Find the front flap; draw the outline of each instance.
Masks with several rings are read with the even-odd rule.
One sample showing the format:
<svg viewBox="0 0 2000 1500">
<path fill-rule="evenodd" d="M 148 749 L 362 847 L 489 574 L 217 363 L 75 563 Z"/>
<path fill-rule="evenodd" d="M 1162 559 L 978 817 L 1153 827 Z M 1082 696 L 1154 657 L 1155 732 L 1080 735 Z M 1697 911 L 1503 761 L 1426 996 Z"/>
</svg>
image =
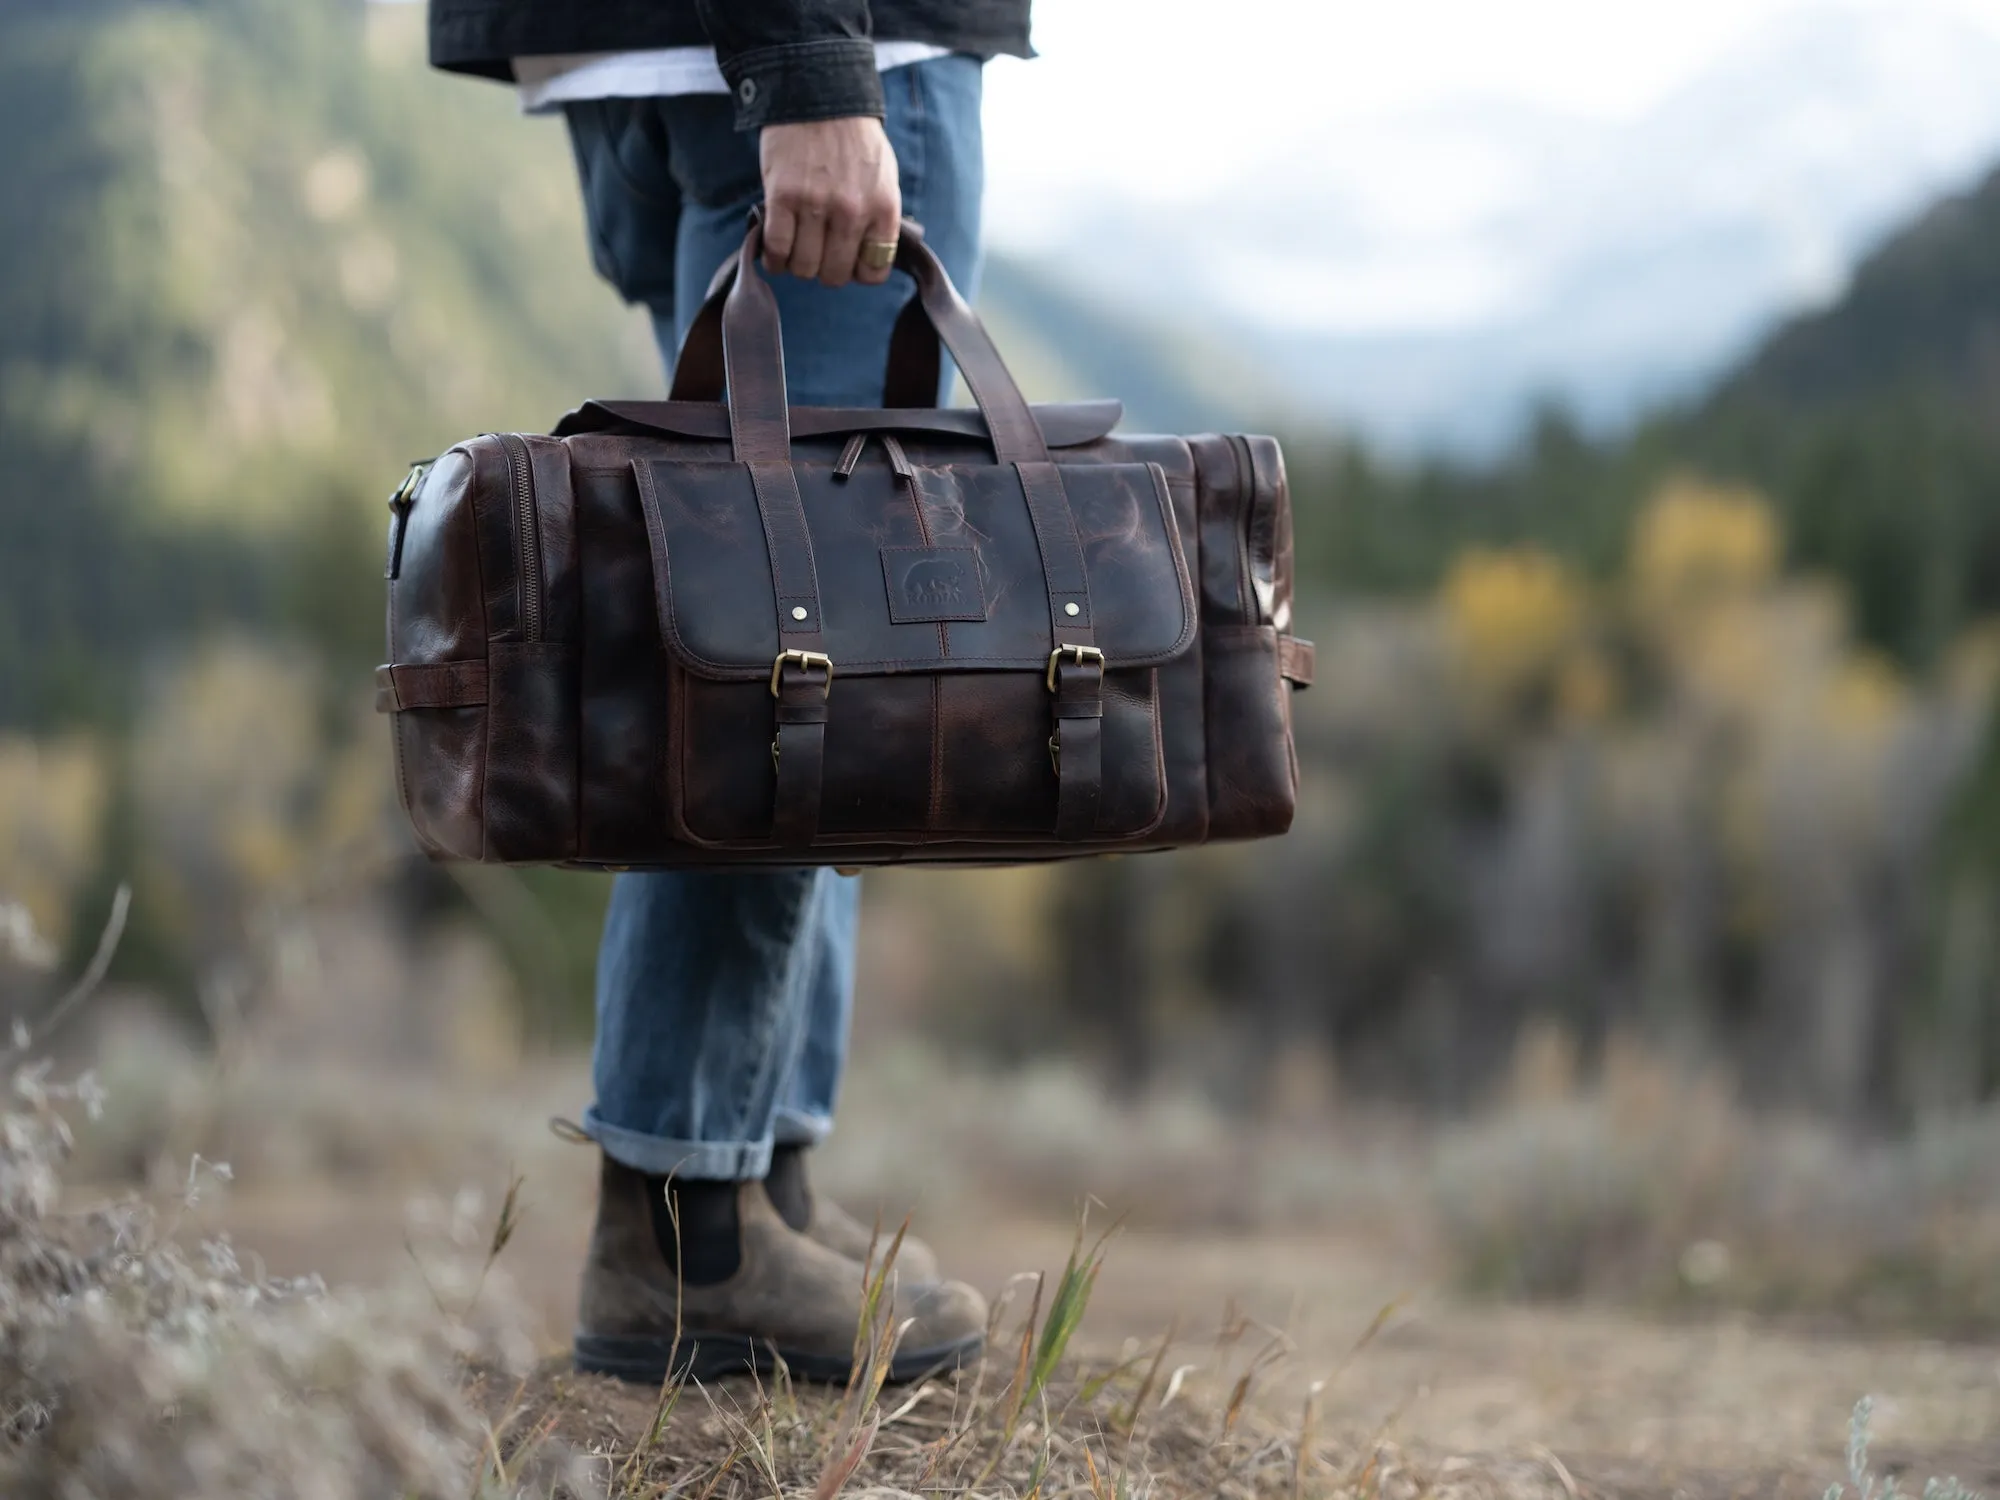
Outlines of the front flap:
<svg viewBox="0 0 2000 1500">
<path fill-rule="evenodd" d="M 827 465 L 794 464 L 821 596 L 822 633 L 838 674 L 1045 668 L 1051 648 L 1050 613 L 1040 554 L 1016 469 L 989 464 L 919 468 L 901 477 L 878 459 L 843 480 Z M 749 469 L 736 463 L 640 460 L 634 463 L 646 513 L 663 639 L 682 664 L 704 676 L 747 679 L 769 674 L 780 647 L 769 553 Z M 1196 624 L 1194 598 L 1164 475 L 1156 464 L 1058 464 L 1082 547 L 1096 641 L 1112 669 L 1160 664 L 1188 649 Z"/>
<path fill-rule="evenodd" d="M 728 406 L 718 403 L 682 401 L 591 401 L 564 415 L 551 434 L 561 438 L 585 433 L 639 430 L 663 436 L 728 441 L 731 435 Z M 986 440 L 989 434 L 984 416 L 977 408 L 863 408 L 791 407 L 788 417 L 793 438 L 864 432 L 905 432 Z M 1031 410 L 1048 446 L 1057 449 L 1090 444 L 1106 437 L 1123 417 L 1122 404 L 1116 400 L 1095 400 L 1033 406 Z"/>
</svg>

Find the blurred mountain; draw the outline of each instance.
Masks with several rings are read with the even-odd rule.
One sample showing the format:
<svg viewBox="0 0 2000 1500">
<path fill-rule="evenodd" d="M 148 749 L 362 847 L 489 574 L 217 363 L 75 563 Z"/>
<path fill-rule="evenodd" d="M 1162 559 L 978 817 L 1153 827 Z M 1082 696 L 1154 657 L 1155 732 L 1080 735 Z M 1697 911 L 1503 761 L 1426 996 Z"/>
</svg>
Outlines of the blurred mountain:
<svg viewBox="0 0 2000 1500">
<path fill-rule="evenodd" d="M 2000 170 L 1974 188 L 1931 206 L 1864 259 L 1841 298 L 1824 311 L 1796 316 L 1773 332 L 1698 405 L 1662 429 L 1679 449 L 1709 466 L 1742 472 L 1770 486 L 1784 507 L 1795 562 L 1844 580 L 1861 633 L 1902 658 L 1935 661 L 1966 623 L 2000 610 L 2000 271 Z M 1994 772 L 2000 776 L 2000 739 L 1995 740 Z"/>
<path fill-rule="evenodd" d="M 1405 452 L 1426 447 L 1495 453 L 1545 399 L 1558 399 L 1594 431 L 1616 426 L 1662 399 L 1697 391 L 1781 317 L 1836 298 L 1855 259 L 1892 224 L 1981 167 L 2000 147 L 2000 36 L 1940 10 L 1918 5 L 1860 10 L 1820 7 L 1781 19 L 1690 86 L 1630 123 L 1581 122 L 1510 104 L 1488 104 L 1280 144 L 1205 201 L 1162 208 L 1118 200 L 1070 203 L 1050 218 L 1069 227 L 1048 253 L 1085 298 L 1130 317 L 1213 329 L 1212 341 L 1309 409 Z M 1455 186 L 1451 199 L 1480 205 L 1470 216 L 1430 215 L 1405 179 L 1385 180 L 1386 164 L 1416 162 Z M 1066 315 L 1052 300 L 1043 311 L 1051 329 Z"/>
<path fill-rule="evenodd" d="M 978 301 L 979 312 L 1014 375 L 1032 400 L 1060 400 L 1115 396 L 1125 404 L 1125 431 L 1186 432 L 1282 426 L 1292 395 L 1250 356 L 1206 340 L 1200 332 L 1103 302 L 1044 265 L 1003 254 L 988 257 Z"/>
<path fill-rule="evenodd" d="M 9 144 L 9 170 L 0 176 L 0 452 L 0 726 L 101 710 L 138 660 L 214 617 L 302 624 L 368 658 L 378 626 L 354 586 L 379 568 L 381 502 L 408 462 L 468 433 L 507 424 L 544 427 L 586 391 L 658 389 L 643 329 L 591 278 L 568 153 L 559 127 L 519 118 L 507 91 L 434 76 L 422 66 L 422 7 L 365 7 L 356 0 L 10 0 L 0 11 L 0 132 Z"/>
<path fill-rule="evenodd" d="M 1831 308 L 1784 323 L 1718 390 L 1710 404 L 1716 411 L 1755 405 L 1797 412 L 1829 411 L 1891 399 L 1923 398 L 1965 413 L 1991 415 L 2000 409 L 2000 169 L 1972 190 L 1940 201 L 1860 263 L 1845 295 Z"/>
<path fill-rule="evenodd" d="M 1830 305 L 1780 322 L 1698 395 L 1656 409 L 1626 432 L 1594 439 L 1561 416 L 1545 414 L 1522 444 L 1498 459 L 1470 463 L 1436 454 L 1416 463 L 1387 462 L 1360 448 L 1297 446 L 1292 470 L 1304 496 L 1299 508 L 1302 555 L 1323 584 L 1379 590 L 1430 586 L 1469 545 L 1530 545 L 1556 551 L 1605 578 L 1622 568 L 1633 516 L 1665 479 L 1689 471 L 1752 484 L 1767 496 L 1783 529 L 1788 565 L 1838 582 L 1855 634 L 1888 657 L 1919 671 L 1942 664 L 1977 621 L 2000 615 L 2000 225 L 2000 170 L 1972 189 L 1925 207 L 1858 264 L 1849 285 Z M 2000 849 L 2000 737 L 1995 738 L 1993 831 Z"/>
</svg>

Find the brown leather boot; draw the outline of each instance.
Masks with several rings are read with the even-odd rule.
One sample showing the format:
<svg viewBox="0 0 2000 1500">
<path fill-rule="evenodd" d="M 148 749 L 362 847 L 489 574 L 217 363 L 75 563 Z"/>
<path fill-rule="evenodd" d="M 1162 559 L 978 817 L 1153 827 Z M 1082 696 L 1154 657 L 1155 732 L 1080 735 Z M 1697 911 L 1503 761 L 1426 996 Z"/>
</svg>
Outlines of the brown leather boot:
<svg viewBox="0 0 2000 1500">
<path fill-rule="evenodd" d="M 764 1187 L 785 1224 L 850 1260 L 867 1263 L 872 1241 L 877 1264 L 886 1256 L 902 1221 L 883 1221 L 879 1233 L 811 1189 L 807 1169 L 807 1147 L 779 1145 L 774 1152 Z M 929 1246 L 915 1237 L 906 1234 L 896 1255 L 895 1267 L 904 1286 L 926 1285 L 942 1280 L 937 1258 Z"/>
<path fill-rule="evenodd" d="M 785 1365 L 796 1379 L 838 1383 L 849 1379 L 864 1295 L 862 1266 L 785 1225 L 759 1182 L 704 1186 L 704 1214 L 719 1201 L 725 1222 L 704 1224 L 701 1244 L 678 1241 L 664 1198 L 655 1209 L 653 1179 L 603 1157 L 597 1220 L 584 1272 L 574 1353 L 576 1369 L 659 1386 L 673 1370 L 701 1381 Z M 982 1351 L 987 1306 L 977 1292 L 959 1282 L 920 1286 L 897 1275 L 894 1318 L 911 1320 L 890 1363 L 889 1380 L 905 1382 L 976 1360 Z M 676 1267 L 683 1263 L 690 1272 L 685 1284 Z M 695 1284 L 705 1274 L 720 1278 Z"/>
</svg>

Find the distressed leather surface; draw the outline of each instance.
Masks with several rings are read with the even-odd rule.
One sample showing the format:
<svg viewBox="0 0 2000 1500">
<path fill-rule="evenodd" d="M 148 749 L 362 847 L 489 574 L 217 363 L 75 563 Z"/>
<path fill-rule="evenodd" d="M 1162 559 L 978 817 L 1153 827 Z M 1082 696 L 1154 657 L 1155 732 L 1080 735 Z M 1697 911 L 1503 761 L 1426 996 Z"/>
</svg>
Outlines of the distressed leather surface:
<svg viewBox="0 0 2000 1500">
<path fill-rule="evenodd" d="M 401 796 L 426 850 L 441 858 L 635 867 L 758 864 L 1007 863 L 1275 835 L 1289 826 L 1297 793 L 1289 694 L 1311 678 L 1311 646 L 1292 637 L 1292 524 L 1279 446 L 1267 437 L 1123 437 L 1100 432 L 1107 407 L 1030 409 L 946 281 L 916 264 L 922 305 L 980 401 L 980 411 L 839 412 L 786 406 L 767 287 L 755 273 L 718 284 L 714 333 L 733 402 L 589 403 L 556 436 L 488 435 L 458 445 L 427 471 L 405 503 L 379 706 L 393 715 Z"/>
<path fill-rule="evenodd" d="M 1040 555 L 1016 474 L 988 462 L 919 467 L 907 482 L 882 465 L 860 468 L 844 483 L 826 466 L 794 463 L 825 603 L 822 635 L 839 677 L 937 668 L 1043 670 L 1050 654 L 1050 611 Z M 765 680 L 780 645 L 772 574 L 748 474 L 740 464 L 653 460 L 634 465 L 648 522 L 658 513 L 653 561 L 662 636 L 677 661 L 702 676 Z M 1077 464 L 1065 470 L 1065 489 L 1076 517 L 1099 645 L 1117 667 L 1160 665 L 1185 651 L 1195 628 L 1194 603 L 1163 470 L 1152 464 Z"/>
</svg>

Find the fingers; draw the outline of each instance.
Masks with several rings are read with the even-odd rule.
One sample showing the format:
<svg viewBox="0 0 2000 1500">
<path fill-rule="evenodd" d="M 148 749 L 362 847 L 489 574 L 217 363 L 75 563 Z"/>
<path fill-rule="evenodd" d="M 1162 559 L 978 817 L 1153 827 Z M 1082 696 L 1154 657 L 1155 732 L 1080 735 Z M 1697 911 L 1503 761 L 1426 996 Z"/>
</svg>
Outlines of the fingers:
<svg viewBox="0 0 2000 1500">
<path fill-rule="evenodd" d="M 821 274 L 827 227 L 823 207 L 813 201 L 797 205 L 797 230 L 786 268 L 793 275 L 810 281 Z"/>
<path fill-rule="evenodd" d="M 818 276 L 823 285 L 836 288 L 844 286 L 859 273 L 858 261 L 864 226 L 864 209 L 860 201 L 852 199 L 835 204 L 827 222 L 824 250 Z"/>
<path fill-rule="evenodd" d="M 879 120 L 858 117 L 818 122 L 767 126 L 760 142 L 766 203 L 765 267 L 840 288 L 853 280 L 880 285 L 889 272 L 860 264 L 864 240 L 895 240 L 901 208 L 895 156 Z"/>
<path fill-rule="evenodd" d="M 763 239 L 765 268 L 774 274 L 785 272 L 789 267 L 797 235 L 798 221 L 793 201 L 789 195 L 767 195 Z"/>
</svg>

